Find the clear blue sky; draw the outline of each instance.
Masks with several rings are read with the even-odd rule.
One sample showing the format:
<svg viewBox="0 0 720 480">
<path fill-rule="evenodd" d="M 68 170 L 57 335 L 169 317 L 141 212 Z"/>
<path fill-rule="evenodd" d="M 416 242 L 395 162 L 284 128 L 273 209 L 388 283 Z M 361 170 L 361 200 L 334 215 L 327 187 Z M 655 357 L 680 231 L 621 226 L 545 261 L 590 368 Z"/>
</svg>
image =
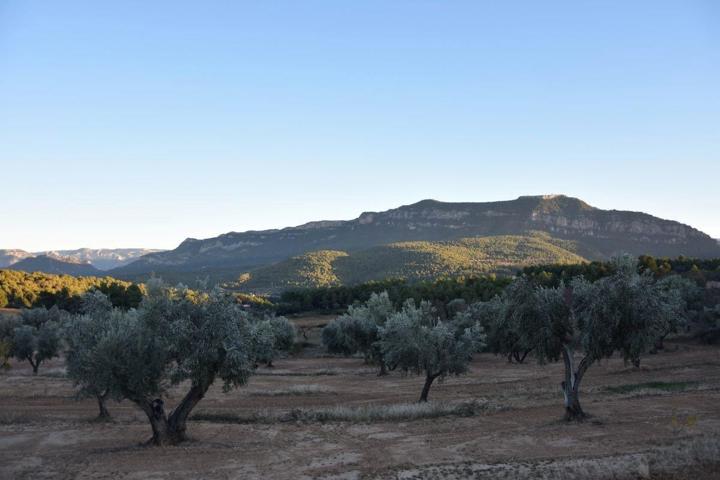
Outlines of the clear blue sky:
<svg viewBox="0 0 720 480">
<path fill-rule="evenodd" d="M 188 236 L 202 238 L 226 232 L 287 226 L 319 219 L 350 219 L 365 210 L 382 210 L 428 198 L 450 201 L 491 201 L 527 194 L 566 193 L 603 208 L 639 210 L 684 222 L 720 238 L 720 3 L 713 0 L 565 2 L 502 2 L 421 0 L 303 1 L 70 1 L 0 0 L 0 248 L 40 249 L 137 246 L 171 248 Z"/>
</svg>

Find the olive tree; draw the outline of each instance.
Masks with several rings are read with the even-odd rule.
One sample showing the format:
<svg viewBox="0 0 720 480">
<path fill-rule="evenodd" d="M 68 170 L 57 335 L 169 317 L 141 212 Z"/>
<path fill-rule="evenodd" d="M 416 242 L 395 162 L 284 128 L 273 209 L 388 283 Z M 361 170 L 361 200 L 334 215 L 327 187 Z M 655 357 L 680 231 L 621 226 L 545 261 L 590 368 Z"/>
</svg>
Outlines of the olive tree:
<svg viewBox="0 0 720 480">
<path fill-rule="evenodd" d="M 283 316 L 268 316 L 267 318 L 273 329 L 276 349 L 282 351 L 289 351 L 294 345 L 297 334 L 296 329 L 293 323 Z"/>
<path fill-rule="evenodd" d="M 642 354 L 651 347 L 666 316 L 672 314 L 675 307 L 649 274 L 638 275 L 634 261 L 626 257 L 615 260 L 616 269 L 614 273 L 593 283 L 581 278 L 574 279 L 569 289 L 562 284 L 557 288 L 535 287 L 533 295 L 523 295 L 510 303 L 509 308 L 525 308 L 526 312 L 518 325 L 518 331 L 523 342 L 534 347 L 539 362 L 563 360 L 564 365 L 564 379 L 561 383 L 564 398 L 565 420 L 581 420 L 587 417 L 580 404 L 580 385 L 587 370 L 596 361 L 620 353 L 625 361 L 637 362 Z M 583 352 L 580 361 L 576 363 L 575 351 Z"/>
<path fill-rule="evenodd" d="M 527 357 L 535 348 L 532 339 L 521 334 L 522 326 L 530 320 L 525 317 L 531 317 L 537 314 L 535 298 L 535 288 L 528 279 L 520 278 L 506 287 L 501 296 L 484 303 L 489 321 L 486 327 L 488 338 L 488 347 L 491 352 L 496 354 L 506 354 L 509 362 L 523 363 Z"/>
<path fill-rule="evenodd" d="M 57 308 L 48 310 L 43 307 L 21 311 L 21 325 L 15 328 L 12 340 L 12 354 L 19 360 L 27 360 L 32 367 L 34 376 L 38 373 L 39 366 L 43 362 L 59 355 L 60 345 L 60 323 L 63 316 Z"/>
<path fill-rule="evenodd" d="M 383 358 L 381 350 L 378 345 L 379 333 L 379 328 L 385 324 L 389 316 L 396 313 L 386 291 L 381 293 L 372 293 L 369 299 L 363 304 L 356 306 L 350 306 L 347 313 L 336 319 L 323 329 L 323 341 L 329 351 L 333 353 L 339 353 L 347 355 L 362 353 L 366 361 L 379 364 L 380 368 L 379 375 L 384 375 L 386 371 L 386 363 Z"/>
<path fill-rule="evenodd" d="M 38 328 L 46 323 L 51 322 L 57 325 L 61 324 L 67 315 L 66 312 L 60 310 L 57 306 L 53 306 L 52 308 L 48 309 L 44 307 L 41 307 L 29 309 L 24 309 L 20 311 L 21 315 L 22 323 L 31 327 Z"/>
<path fill-rule="evenodd" d="M 657 283 L 660 290 L 665 297 L 665 301 L 667 305 L 675 308 L 668 308 L 665 315 L 660 319 L 661 321 L 658 326 L 658 337 L 655 342 L 654 350 L 662 350 L 664 347 L 664 339 L 670 334 L 674 334 L 687 327 L 689 321 L 692 316 L 702 309 L 702 291 L 694 281 L 682 277 L 678 275 L 671 275 L 661 278 Z"/>
<path fill-rule="evenodd" d="M 322 339 L 323 343 L 329 352 L 345 355 L 352 355 L 359 352 L 362 352 L 371 345 L 376 333 L 376 325 L 361 320 L 348 314 L 344 314 L 331 322 L 323 328 L 322 335 Z"/>
<path fill-rule="evenodd" d="M 435 379 L 451 375 L 458 375 L 466 372 L 473 354 L 484 341 L 481 325 L 476 324 L 459 332 L 450 322 L 441 322 L 434 314 L 428 302 L 421 302 L 418 307 L 412 299 L 404 304 L 401 311 L 390 316 L 383 327 L 379 328 L 379 346 L 384 360 L 390 369 L 398 368 L 405 372 L 411 372 L 425 375 L 425 382 L 419 399 L 420 403 L 427 401 L 430 388 Z"/>
<path fill-rule="evenodd" d="M 265 316 L 264 318 L 251 322 L 251 341 L 254 359 L 259 363 L 265 363 L 268 367 L 272 367 L 272 361 L 277 357 L 279 352 L 289 350 L 292 346 L 295 340 L 296 333 L 294 325 L 285 317 Z"/>
<path fill-rule="evenodd" d="M 9 360 L 13 355 L 13 341 L 15 328 L 19 327 L 21 324 L 21 320 L 17 315 L 4 314 L 0 314 L 0 368 L 6 369 L 10 367 Z"/>
<path fill-rule="evenodd" d="M 482 327 L 486 335 L 486 342 L 478 344 L 478 352 L 484 350 L 488 350 L 496 354 L 505 352 L 502 346 L 512 343 L 505 340 L 506 335 L 503 332 L 504 328 L 506 305 L 501 296 L 496 296 L 489 300 L 471 304 L 466 309 L 455 314 L 453 318 L 453 324 L 458 332 L 478 324 Z M 513 357 L 508 354 L 509 362 Z"/>
<path fill-rule="evenodd" d="M 99 291 L 94 291 L 84 294 L 83 299 L 83 315 L 77 315 L 67 320 L 64 327 L 64 336 L 67 347 L 65 355 L 67 374 L 79 389 L 78 396 L 95 398 L 99 407 L 98 420 L 107 420 L 111 417 L 106 405 L 107 399 L 112 395 L 118 398 L 118 391 L 113 389 L 113 377 L 103 361 L 106 353 L 103 349 L 107 333 L 112 330 L 113 325 L 122 322 L 123 313 L 119 310 L 114 309 L 108 297 Z"/>
<path fill-rule="evenodd" d="M 176 444 L 186 439 L 186 422 L 191 412 L 217 379 L 222 380 L 225 391 L 245 384 L 252 373 L 254 361 L 248 321 L 231 297 L 218 290 L 207 293 L 196 293 L 181 287 L 169 288 L 156 279 L 147 283 L 147 294 L 136 311 L 115 311 L 112 320 L 104 323 L 105 327 L 95 357 L 109 377 L 94 379 L 94 371 L 82 376 L 81 382 L 96 383 L 95 388 L 108 387 L 112 397 L 133 401 L 145 414 L 152 429 L 151 443 L 157 445 Z M 171 385 L 187 384 L 188 388 L 179 403 L 167 414 L 163 398 Z"/>
</svg>

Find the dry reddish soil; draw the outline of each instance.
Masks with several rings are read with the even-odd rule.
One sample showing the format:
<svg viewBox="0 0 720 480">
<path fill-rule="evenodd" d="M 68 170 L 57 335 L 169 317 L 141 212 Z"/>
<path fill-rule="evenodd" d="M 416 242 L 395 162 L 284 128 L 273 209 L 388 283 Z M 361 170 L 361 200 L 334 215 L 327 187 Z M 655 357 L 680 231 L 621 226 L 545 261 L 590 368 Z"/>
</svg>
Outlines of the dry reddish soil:
<svg viewBox="0 0 720 480">
<path fill-rule="evenodd" d="M 192 440 L 177 447 L 147 447 L 142 445 L 151 432 L 140 411 L 128 402 L 108 404 L 115 421 L 111 423 L 93 422 L 97 407 L 92 400 L 76 400 L 71 382 L 64 377 L 61 359 L 42 365 L 38 376 L 33 376 L 29 365 L 15 362 L 10 370 L 0 373 L 0 479 L 37 479 L 41 478 L 108 479 L 391 478 L 688 478 L 720 478 L 720 348 L 668 341 L 668 348 L 659 354 L 645 357 L 639 370 L 615 359 L 592 366 L 584 380 L 583 405 L 593 418 L 577 425 L 561 422 L 561 365 L 509 364 L 502 358 L 482 354 L 474 360 L 469 374 L 434 385 L 429 396 L 433 402 L 481 401 L 495 407 L 471 417 L 450 416 L 428 419 L 364 423 L 342 422 L 311 422 L 238 423 L 231 420 L 191 421 L 187 428 Z M 286 412 L 296 407 L 313 408 L 336 405 L 391 404 L 415 401 L 423 384 L 421 378 L 394 373 L 381 378 L 360 359 L 315 356 L 321 350 L 311 348 L 303 355 L 277 360 L 273 369 L 261 368 L 246 387 L 225 394 L 216 384 L 194 413 L 252 417 L 258 411 Z M 644 388 L 622 393 L 607 388 L 648 382 L 672 382 L 676 389 Z M 309 386 L 310 392 L 299 395 L 276 395 L 289 386 Z M 183 392 L 181 388 L 172 391 L 167 403 L 173 405 Z"/>
</svg>

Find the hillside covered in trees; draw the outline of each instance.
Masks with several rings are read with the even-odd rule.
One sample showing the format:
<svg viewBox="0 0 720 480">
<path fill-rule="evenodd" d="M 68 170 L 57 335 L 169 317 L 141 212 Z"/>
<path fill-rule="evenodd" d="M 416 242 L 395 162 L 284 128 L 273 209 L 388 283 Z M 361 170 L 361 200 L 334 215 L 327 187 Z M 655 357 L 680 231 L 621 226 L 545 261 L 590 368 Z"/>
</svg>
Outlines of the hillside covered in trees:
<svg viewBox="0 0 720 480">
<path fill-rule="evenodd" d="M 388 292 L 393 303 L 398 306 L 408 299 L 429 300 L 443 315 L 445 306 L 457 298 L 468 303 L 487 300 L 500 293 L 512 280 L 511 276 L 482 275 L 446 278 L 431 281 L 411 281 L 400 279 L 390 279 L 366 282 L 350 285 L 288 289 L 273 300 L 277 309 L 283 312 L 315 311 L 328 312 L 341 310 L 356 303 L 367 301 L 373 293 Z M 639 256 L 638 261 L 638 272 L 650 271 L 658 280 L 675 274 L 693 281 L 703 293 L 702 302 L 709 307 L 720 303 L 720 288 L 705 288 L 709 282 L 720 282 L 720 259 L 700 259 L 684 257 L 672 258 L 657 258 L 650 256 Z M 594 261 L 590 262 L 559 264 L 539 264 L 527 266 L 514 272 L 516 276 L 526 277 L 536 285 L 547 287 L 557 287 L 562 282 L 569 284 L 580 276 L 592 282 L 611 275 L 616 271 L 612 261 Z"/>
<path fill-rule="evenodd" d="M 42 307 L 50 308 L 54 306 L 67 311 L 74 312 L 80 309 L 82 295 L 91 290 L 98 290 L 106 294 L 114 306 L 125 308 L 136 307 L 142 299 L 142 286 L 108 277 L 77 277 L 69 275 L 56 275 L 37 272 L 33 273 L 11 270 L 0 270 L 0 308 L 6 307 L 19 308 Z"/>
<path fill-rule="evenodd" d="M 469 277 L 492 273 L 512 274 L 516 270 L 525 266 L 541 264 L 577 264 L 586 260 L 574 252 L 575 246 L 572 242 L 556 239 L 544 234 L 537 233 L 525 236 L 498 236 L 465 238 L 453 241 L 433 242 L 424 241 L 395 243 L 354 252 L 334 251 L 323 250 L 300 255 L 267 267 L 263 267 L 242 275 L 235 287 L 242 290 L 265 293 L 275 293 L 292 288 L 305 288 L 350 285 L 393 278 L 412 281 L 433 280 L 444 277 Z"/>
</svg>

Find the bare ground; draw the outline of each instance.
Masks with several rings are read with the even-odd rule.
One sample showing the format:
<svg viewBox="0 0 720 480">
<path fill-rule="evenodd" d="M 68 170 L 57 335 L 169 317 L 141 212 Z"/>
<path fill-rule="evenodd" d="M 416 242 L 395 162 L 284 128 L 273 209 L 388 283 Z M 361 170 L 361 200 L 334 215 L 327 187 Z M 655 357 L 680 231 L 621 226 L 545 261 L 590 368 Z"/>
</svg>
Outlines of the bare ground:
<svg viewBox="0 0 720 480">
<path fill-rule="evenodd" d="M 561 365 L 515 365 L 490 355 L 479 355 L 468 374 L 433 386 L 429 397 L 436 402 L 480 401 L 492 407 L 486 412 L 469 417 L 451 416 L 415 420 L 362 423 L 348 422 L 303 422 L 239 423 L 231 418 L 250 418 L 258 412 L 286 412 L 299 407 L 310 409 L 337 405 L 392 404 L 416 401 L 422 386 L 421 378 L 396 374 L 377 378 L 374 369 L 353 358 L 318 358 L 307 355 L 275 361 L 276 367 L 260 369 L 247 386 L 224 395 L 217 384 L 197 408 L 196 415 L 213 421 L 191 421 L 188 428 L 192 440 L 180 446 L 162 448 L 141 446 L 151 432 L 140 411 L 128 402 L 108 404 L 115 422 L 94 423 L 97 408 L 93 400 L 76 400 L 71 382 L 64 378 L 60 359 L 41 366 L 41 374 L 33 378 L 29 365 L 14 363 L 12 369 L 0 374 L 0 479 L 74 478 L 112 479 L 359 478 L 629 478 L 685 479 L 720 478 L 720 348 L 670 342 L 666 351 L 643 358 L 642 368 L 634 369 L 615 359 L 592 366 L 585 378 L 582 402 L 593 418 L 579 425 L 561 422 Z M 173 404 L 182 393 L 179 388 L 166 403 Z"/>
</svg>

